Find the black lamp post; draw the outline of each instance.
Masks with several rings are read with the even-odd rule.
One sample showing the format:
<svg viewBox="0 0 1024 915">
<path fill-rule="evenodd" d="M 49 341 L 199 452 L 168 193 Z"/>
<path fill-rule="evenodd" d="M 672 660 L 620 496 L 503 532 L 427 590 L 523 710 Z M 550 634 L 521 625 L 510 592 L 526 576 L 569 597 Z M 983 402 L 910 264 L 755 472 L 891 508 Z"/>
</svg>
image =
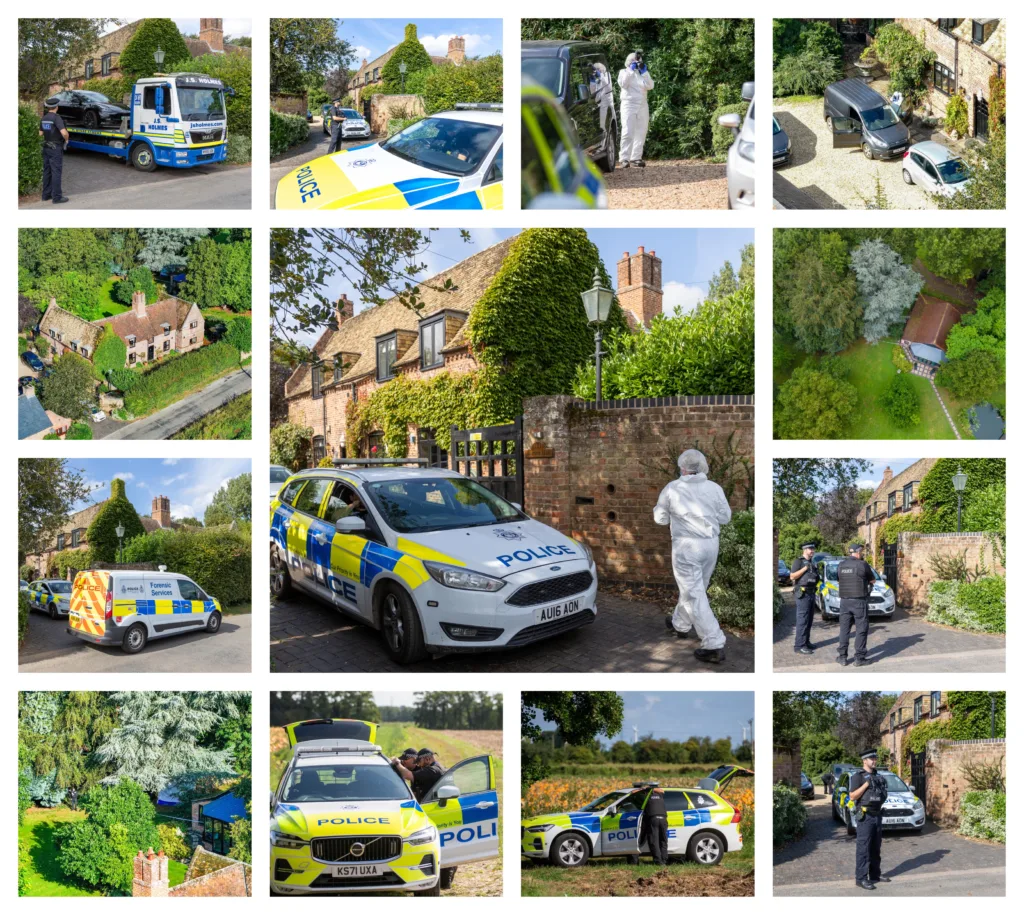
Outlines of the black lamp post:
<svg viewBox="0 0 1024 915">
<path fill-rule="evenodd" d="M 401 75 L 401 80 L 402 92 L 404 95 L 405 89 L 405 76 L 407 72 L 407 65 L 404 61 L 399 63 L 399 67 L 398 68 Z"/>
<path fill-rule="evenodd" d="M 162 67 L 165 59 L 165 53 L 159 45 L 154 52 L 154 59 L 157 65 L 158 69 Z"/>
<path fill-rule="evenodd" d="M 115 528 L 115 532 L 119 540 L 118 564 L 123 564 L 123 538 L 125 531 L 125 529 L 123 525 L 119 523 Z"/>
<path fill-rule="evenodd" d="M 954 488 L 957 494 L 958 505 L 957 520 L 957 533 L 961 533 L 962 505 L 962 494 L 965 489 L 967 482 L 967 476 L 958 465 L 957 473 L 953 475 L 952 480 Z"/>
<path fill-rule="evenodd" d="M 601 377 L 602 337 L 601 328 L 603 324 L 607 322 L 614 295 L 613 291 L 602 285 L 599 269 L 595 267 L 592 287 L 584 291 L 581 295 L 589 323 L 595 326 L 596 368 L 596 401 L 600 402 L 602 398 Z"/>
</svg>

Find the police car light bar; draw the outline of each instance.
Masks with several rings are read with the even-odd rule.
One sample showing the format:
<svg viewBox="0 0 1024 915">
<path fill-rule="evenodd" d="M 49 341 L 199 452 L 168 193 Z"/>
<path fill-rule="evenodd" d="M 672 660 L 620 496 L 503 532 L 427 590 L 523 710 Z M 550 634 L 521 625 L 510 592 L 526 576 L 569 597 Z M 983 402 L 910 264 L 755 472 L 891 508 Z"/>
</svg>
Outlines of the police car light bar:
<svg viewBox="0 0 1024 915">
<path fill-rule="evenodd" d="M 338 741 L 308 742 L 303 742 L 296 745 L 294 756 L 301 757 L 328 755 L 351 754 L 376 755 L 382 753 L 381 747 L 364 741 L 354 742 Z"/>
<path fill-rule="evenodd" d="M 659 786 L 661 782 L 653 781 L 648 781 L 644 782 L 637 782 L 633 783 L 633 788 L 644 788 L 649 787 L 653 788 Z"/>
<path fill-rule="evenodd" d="M 455 105 L 455 110 L 478 110 L 503 111 L 503 103 L 497 103 L 479 102 L 475 103 L 469 102 L 457 102 Z"/>
</svg>

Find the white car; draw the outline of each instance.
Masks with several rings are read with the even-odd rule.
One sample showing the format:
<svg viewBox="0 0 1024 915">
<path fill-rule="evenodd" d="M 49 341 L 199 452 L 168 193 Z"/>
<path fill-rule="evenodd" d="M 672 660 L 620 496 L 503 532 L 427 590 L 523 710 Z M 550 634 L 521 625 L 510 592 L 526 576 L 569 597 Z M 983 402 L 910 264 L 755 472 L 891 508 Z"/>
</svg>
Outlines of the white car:
<svg viewBox="0 0 1024 915">
<path fill-rule="evenodd" d="M 355 109 L 346 108 L 342 110 L 345 115 L 345 119 L 342 123 L 342 135 L 343 139 L 352 138 L 370 138 L 371 134 L 370 125 Z"/>
<path fill-rule="evenodd" d="M 278 183 L 275 201 L 276 209 L 314 210 L 319 209 L 453 209 L 466 210 L 501 209 L 503 202 L 502 116 L 501 105 L 481 104 L 457 104 L 456 109 L 425 117 L 383 141 L 351 147 L 313 160 L 290 172 Z"/>
<path fill-rule="evenodd" d="M 521 646 L 583 626 L 596 618 L 597 573 L 589 547 L 527 516 L 520 507 L 497 496 L 473 480 L 449 470 L 393 467 L 366 469 L 312 469 L 294 475 L 271 503 L 271 565 L 274 596 L 285 597 L 294 587 L 381 631 L 388 654 L 398 663 L 410 664 L 432 653 L 475 652 Z"/>
<path fill-rule="evenodd" d="M 826 557 L 818 556 L 814 559 L 819 571 L 816 599 L 816 603 L 823 620 L 838 620 L 840 613 L 840 604 L 837 571 L 840 560 L 838 557 Z M 868 616 L 891 617 L 895 610 L 895 592 L 872 567 L 875 577 L 868 599 Z"/>
<path fill-rule="evenodd" d="M 105 420 L 106 416 L 103 410 L 97 408 L 93 408 L 90 415 L 93 422 L 101 422 Z"/>
<path fill-rule="evenodd" d="M 970 170 L 964 160 L 942 145 L 933 141 L 925 141 L 911 146 L 904 152 L 902 162 L 902 173 L 905 183 L 919 186 L 928 193 L 937 194 L 950 199 L 965 190 L 972 181 Z"/>
<path fill-rule="evenodd" d="M 726 168 L 728 187 L 728 208 L 733 209 L 753 208 L 755 203 L 754 189 L 755 173 L 755 125 L 754 82 L 746 82 L 742 88 L 742 99 L 751 103 L 741 125 L 739 114 L 728 114 L 719 117 L 719 125 L 733 131 L 735 140 L 728 152 Z"/>
<path fill-rule="evenodd" d="M 877 773 L 885 777 L 888 795 L 882 806 L 882 828 L 887 829 L 921 831 L 925 825 L 926 815 L 924 804 L 904 781 L 894 773 L 886 769 L 878 768 Z M 846 825 L 848 834 L 854 834 L 856 830 L 856 822 L 853 811 L 847 806 L 850 779 L 857 768 L 843 773 L 836 785 L 831 803 L 833 819 L 841 821 Z"/>
<path fill-rule="evenodd" d="M 46 579 L 35 581 L 28 585 L 28 600 L 30 608 L 47 613 L 53 619 L 69 616 L 72 583 L 62 579 Z"/>
</svg>

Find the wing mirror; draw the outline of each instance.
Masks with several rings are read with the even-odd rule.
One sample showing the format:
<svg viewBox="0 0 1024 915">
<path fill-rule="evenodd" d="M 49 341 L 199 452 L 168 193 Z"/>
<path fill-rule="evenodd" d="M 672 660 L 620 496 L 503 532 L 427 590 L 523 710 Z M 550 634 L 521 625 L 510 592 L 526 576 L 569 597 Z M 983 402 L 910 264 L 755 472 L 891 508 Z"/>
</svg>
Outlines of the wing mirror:
<svg viewBox="0 0 1024 915">
<path fill-rule="evenodd" d="M 718 122 L 721 127 L 731 130 L 734 134 L 738 132 L 741 126 L 741 119 L 739 114 L 735 113 L 729 113 L 719 117 Z"/>
<path fill-rule="evenodd" d="M 367 528 L 365 521 L 363 519 L 353 515 L 349 515 L 338 519 L 335 523 L 336 532 L 352 534 L 366 532 Z"/>
<path fill-rule="evenodd" d="M 460 789 L 454 785 L 445 785 L 438 789 L 436 796 L 439 802 L 439 807 L 445 807 L 449 799 L 457 799 L 460 795 Z"/>
<path fill-rule="evenodd" d="M 275 794 L 272 790 L 269 793 L 269 799 L 271 813 L 273 811 L 275 804 Z"/>
</svg>

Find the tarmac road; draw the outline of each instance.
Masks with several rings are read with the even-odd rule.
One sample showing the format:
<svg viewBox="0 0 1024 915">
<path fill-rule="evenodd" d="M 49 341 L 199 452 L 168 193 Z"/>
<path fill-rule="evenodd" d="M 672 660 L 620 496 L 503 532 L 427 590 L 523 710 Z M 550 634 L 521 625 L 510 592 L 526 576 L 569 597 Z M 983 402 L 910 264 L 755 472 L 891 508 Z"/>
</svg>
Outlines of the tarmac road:
<svg viewBox="0 0 1024 915">
<path fill-rule="evenodd" d="M 881 870 L 892 882 L 878 885 L 873 893 L 855 886 L 855 836 L 847 836 L 845 825 L 831 818 L 830 797 L 820 795 L 807 803 L 808 821 L 804 836 L 773 852 L 773 895 L 778 896 L 857 896 L 874 905 L 884 896 L 1004 896 L 1006 892 L 1005 871 L 1006 851 L 1004 846 L 968 839 L 928 822 L 921 833 L 887 830 L 882 833 Z"/>
<path fill-rule="evenodd" d="M 312 160 L 327 154 L 330 138 L 323 133 L 321 121 L 317 117 L 310 125 L 310 136 L 305 142 L 294 147 L 272 160 L 270 166 L 270 207 L 275 208 L 275 198 L 277 185 L 282 178 L 293 170 Z M 374 138 L 367 139 L 363 138 L 344 141 L 341 148 L 347 148 L 373 142 Z"/>
<path fill-rule="evenodd" d="M 62 182 L 64 195 L 69 198 L 69 203 L 58 206 L 40 200 L 38 195 L 19 199 L 19 209 L 46 208 L 54 212 L 70 209 L 251 209 L 251 167 L 221 163 L 184 169 L 161 167 L 152 172 L 144 172 L 104 155 L 80 150 L 65 152 Z"/>
<path fill-rule="evenodd" d="M 120 648 L 92 645 L 66 632 L 68 619 L 52 620 L 44 614 L 34 611 L 30 615 L 29 625 L 24 644 L 19 648 L 19 671 L 27 673 L 128 672 L 202 673 L 249 672 L 251 668 L 252 618 L 250 614 L 224 615 L 219 633 L 195 632 L 151 641 L 139 654 L 127 655 Z"/>
</svg>

